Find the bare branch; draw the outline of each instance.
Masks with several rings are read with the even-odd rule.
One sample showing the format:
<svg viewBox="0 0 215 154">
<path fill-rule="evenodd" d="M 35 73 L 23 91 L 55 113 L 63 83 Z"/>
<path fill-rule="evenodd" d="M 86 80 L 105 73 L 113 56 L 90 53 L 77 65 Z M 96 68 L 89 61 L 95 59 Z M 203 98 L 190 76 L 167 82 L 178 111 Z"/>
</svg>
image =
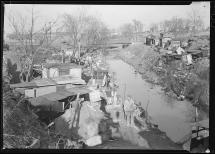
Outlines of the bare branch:
<svg viewBox="0 0 215 154">
<path fill-rule="evenodd" d="M 31 12 L 31 16 L 30 20 L 29 20 L 23 16 L 17 13 L 16 16 L 11 14 L 8 16 L 8 20 L 13 31 L 14 38 L 19 42 L 19 46 L 21 47 L 21 51 L 23 48 L 25 51 L 24 55 L 20 55 L 21 70 L 21 74 L 20 79 L 22 80 L 24 74 L 26 77 L 26 82 L 28 82 L 31 77 L 32 68 L 37 54 L 41 51 L 49 51 L 43 49 L 48 49 L 52 44 L 56 36 L 52 37 L 51 36 L 53 27 L 57 24 L 57 19 L 42 27 L 39 31 L 40 32 L 35 32 L 36 15 L 32 6 Z M 27 21 L 30 21 L 29 28 L 27 25 Z M 38 41 L 40 41 L 40 44 L 38 44 Z"/>
</svg>

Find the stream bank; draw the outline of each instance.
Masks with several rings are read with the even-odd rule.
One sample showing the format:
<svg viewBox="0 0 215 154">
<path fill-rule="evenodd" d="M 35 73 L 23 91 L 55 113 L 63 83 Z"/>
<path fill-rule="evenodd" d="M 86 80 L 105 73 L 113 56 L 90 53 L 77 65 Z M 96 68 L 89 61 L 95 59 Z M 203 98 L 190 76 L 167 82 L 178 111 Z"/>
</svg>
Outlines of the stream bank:
<svg viewBox="0 0 215 154">
<path fill-rule="evenodd" d="M 115 49 L 114 53 L 116 58 L 120 59 L 133 67 L 135 73 L 139 73 L 146 81 L 152 84 L 152 86 L 157 85 L 161 86 L 164 93 L 173 99 L 182 100 L 186 99 L 188 101 L 193 105 L 197 105 L 197 106 L 201 113 L 200 119 L 204 119 L 209 117 L 209 61 L 207 57 L 201 58 L 196 61 L 193 65 L 187 66 L 180 60 L 174 60 L 170 62 L 166 63 L 159 52 L 156 52 L 154 46 L 147 46 L 143 44 L 135 44 L 123 49 Z"/>
</svg>

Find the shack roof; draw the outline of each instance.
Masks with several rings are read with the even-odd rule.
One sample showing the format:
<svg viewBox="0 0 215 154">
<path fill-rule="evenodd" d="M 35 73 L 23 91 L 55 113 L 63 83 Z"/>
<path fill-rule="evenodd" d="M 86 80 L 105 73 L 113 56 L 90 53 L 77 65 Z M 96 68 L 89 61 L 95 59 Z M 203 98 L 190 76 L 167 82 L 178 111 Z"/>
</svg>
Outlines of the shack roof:
<svg viewBox="0 0 215 154">
<path fill-rule="evenodd" d="M 43 67 L 48 68 L 46 69 L 53 68 L 65 69 L 78 68 L 82 68 L 82 66 L 76 64 L 70 63 L 47 63 L 43 64 Z"/>
<path fill-rule="evenodd" d="M 82 94 L 80 95 L 89 93 L 93 90 L 91 90 L 86 87 L 73 87 L 75 88 L 63 89 L 59 90 L 56 92 L 51 93 L 37 97 L 38 98 L 29 98 L 30 101 L 33 106 L 41 106 L 45 105 L 43 106 L 50 105 L 56 103 L 56 101 L 58 101 L 66 98 L 73 95 Z"/>
<path fill-rule="evenodd" d="M 74 95 L 75 93 L 68 92 L 67 90 L 59 90 L 59 91 L 51 93 L 44 95 L 38 97 L 41 97 L 46 98 L 48 100 L 52 101 L 56 101 L 61 100 L 70 96 Z"/>
<path fill-rule="evenodd" d="M 37 87 L 37 86 L 35 82 L 31 82 L 25 83 L 24 81 L 24 83 L 10 84 L 10 87 L 13 88 L 30 88 Z"/>
<path fill-rule="evenodd" d="M 188 52 L 186 53 L 198 54 L 203 52 L 200 50 L 190 49 L 186 51 Z"/>
<path fill-rule="evenodd" d="M 147 38 L 154 39 L 156 38 L 156 36 L 152 34 L 150 34 L 146 36 Z"/>
<path fill-rule="evenodd" d="M 13 88 L 34 88 L 38 87 L 53 86 L 61 84 L 86 84 L 85 81 L 79 78 L 75 78 L 69 75 L 67 76 L 57 77 L 49 79 L 50 78 L 46 78 L 30 81 L 32 82 L 25 83 L 11 84 L 10 87 Z"/>
</svg>

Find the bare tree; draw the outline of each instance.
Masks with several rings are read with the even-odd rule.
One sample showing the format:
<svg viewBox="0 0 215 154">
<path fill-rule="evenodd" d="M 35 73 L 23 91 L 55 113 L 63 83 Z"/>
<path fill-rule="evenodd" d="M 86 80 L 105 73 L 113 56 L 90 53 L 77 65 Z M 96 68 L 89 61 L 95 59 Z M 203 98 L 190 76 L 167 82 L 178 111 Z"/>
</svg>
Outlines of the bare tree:
<svg viewBox="0 0 215 154">
<path fill-rule="evenodd" d="M 19 61 L 21 66 L 20 81 L 23 82 L 29 82 L 32 78 L 32 71 L 37 55 L 42 53 L 47 52 L 50 45 L 53 40 L 53 38 L 51 38 L 51 29 L 55 24 L 57 20 L 53 21 L 54 22 L 49 22 L 49 25 L 45 24 L 41 29 L 37 30 L 36 29 L 36 25 L 35 23 L 37 22 L 38 16 L 35 15 L 35 11 L 33 7 L 32 6 L 30 20 L 22 15 L 21 14 L 17 16 L 17 14 L 11 14 L 8 16 L 8 20 L 12 30 L 14 39 L 18 41 L 19 42 L 18 47 L 19 48 L 21 52 L 17 52 L 19 56 Z"/>
<path fill-rule="evenodd" d="M 198 10 L 197 9 L 193 9 L 188 13 L 188 17 L 191 22 L 192 26 L 191 24 L 192 28 L 192 30 L 194 33 L 199 30 L 201 30 L 204 26 L 202 18 Z"/>
<path fill-rule="evenodd" d="M 143 30 L 143 23 L 142 25 L 141 21 L 139 21 L 135 19 L 133 21 L 135 36 L 135 40 L 137 41 L 138 33 L 142 32 Z"/>
<path fill-rule="evenodd" d="M 73 15 L 69 14 L 64 14 L 64 19 L 63 23 L 65 30 L 69 35 L 71 39 L 71 44 L 73 47 L 73 53 L 72 57 L 74 57 L 79 50 L 80 52 L 80 47 L 85 47 L 86 51 L 93 47 L 92 45 L 97 43 L 101 43 L 107 41 L 107 36 L 108 30 L 104 24 L 98 19 L 92 16 L 88 15 L 85 9 L 82 9 L 76 12 L 78 13 Z"/>
<path fill-rule="evenodd" d="M 158 24 L 154 23 L 152 25 L 151 23 L 150 30 L 151 32 L 155 32 L 158 31 Z"/>
<path fill-rule="evenodd" d="M 129 42 L 133 37 L 134 31 L 134 26 L 130 23 L 129 23 L 122 25 L 120 28 L 120 30 L 122 37 L 128 38 Z"/>
<path fill-rule="evenodd" d="M 174 17 L 169 21 L 169 31 L 173 33 L 175 36 L 175 38 L 178 34 L 183 33 L 184 29 L 184 22 L 182 18 Z"/>
<path fill-rule="evenodd" d="M 176 37 L 179 34 L 184 34 L 189 32 L 191 27 L 191 21 L 189 19 L 183 18 L 174 17 L 169 20 L 164 20 L 164 21 L 160 23 L 160 26 L 163 32 L 172 32 Z"/>
<path fill-rule="evenodd" d="M 187 33 L 190 31 L 191 23 L 192 22 L 188 19 L 184 19 L 184 32 Z"/>
</svg>

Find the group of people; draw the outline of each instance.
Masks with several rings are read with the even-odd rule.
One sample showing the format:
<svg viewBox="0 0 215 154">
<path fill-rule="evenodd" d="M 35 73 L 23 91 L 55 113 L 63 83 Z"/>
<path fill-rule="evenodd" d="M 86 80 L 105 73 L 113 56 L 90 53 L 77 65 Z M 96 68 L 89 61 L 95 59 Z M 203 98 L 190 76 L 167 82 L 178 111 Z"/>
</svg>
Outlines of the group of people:
<svg viewBox="0 0 215 154">
<path fill-rule="evenodd" d="M 109 98 L 108 96 L 108 104 L 111 105 L 117 105 L 121 106 L 121 108 L 124 113 L 124 117 L 126 122 L 128 126 L 135 126 L 134 123 L 134 118 L 135 116 L 139 116 L 141 115 L 143 111 L 141 105 L 140 101 L 139 104 L 135 103 L 131 96 L 127 96 L 123 103 L 123 101 L 121 97 L 117 95 L 116 86 L 112 80 L 114 80 L 112 76 L 108 73 L 104 76 L 103 83 L 103 87 L 106 87 L 112 91 L 110 91 L 111 93 Z"/>
<path fill-rule="evenodd" d="M 124 118 L 128 126 L 135 126 L 134 123 L 134 117 L 136 116 L 140 116 L 143 112 L 144 111 L 140 109 L 142 108 L 140 103 L 138 104 L 136 104 L 134 100 L 130 97 L 132 96 L 127 96 L 127 98 L 123 101 L 121 97 L 118 95 L 117 94 L 117 85 L 114 78 L 114 74 L 115 73 L 111 74 L 108 72 L 106 72 L 103 78 L 102 83 L 102 88 L 104 91 L 103 93 L 105 96 L 107 100 L 108 105 L 119 106 L 120 106 L 122 113 L 123 111 Z M 96 85 L 95 80 L 95 78 L 92 83 L 92 85 Z M 106 88 L 104 89 L 103 88 Z"/>
<path fill-rule="evenodd" d="M 122 114 L 121 118 L 124 118 L 125 121 L 127 126 L 130 126 L 135 127 L 134 120 L 135 116 L 138 119 L 142 119 L 142 121 L 145 117 L 146 119 L 146 115 L 145 111 L 141 105 L 141 102 L 137 103 L 133 100 L 131 96 L 127 96 L 127 97 L 123 102 L 123 100 L 120 96 L 115 93 L 114 94 L 114 95 L 108 98 L 108 105 L 111 105 L 116 107 L 117 108 L 121 107 L 120 108 L 120 112 L 114 112 L 117 114 L 116 117 L 117 121 L 120 121 L 119 114 Z M 117 109 L 116 111 L 118 111 Z"/>
</svg>

